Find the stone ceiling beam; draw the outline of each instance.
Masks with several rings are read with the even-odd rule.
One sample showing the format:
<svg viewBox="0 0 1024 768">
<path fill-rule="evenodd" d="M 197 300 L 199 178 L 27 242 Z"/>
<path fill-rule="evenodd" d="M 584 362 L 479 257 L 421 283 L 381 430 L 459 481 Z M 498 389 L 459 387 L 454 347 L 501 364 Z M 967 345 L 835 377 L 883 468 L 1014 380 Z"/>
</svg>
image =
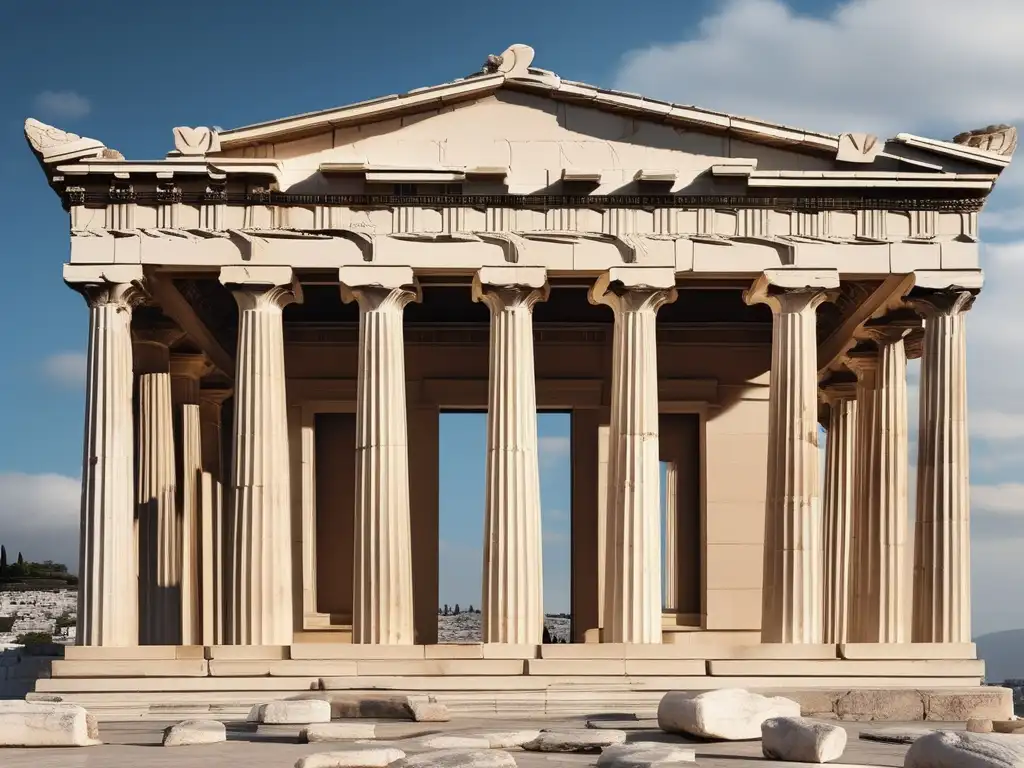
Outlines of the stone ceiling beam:
<svg viewBox="0 0 1024 768">
<path fill-rule="evenodd" d="M 233 380 L 235 367 L 233 357 L 224 349 L 210 330 L 202 321 L 189 303 L 169 279 L 150 272 L 147 276 L 147 285 L 154 300 L 158 303 L 165 314 L 176 322 L 179 326 L 197 346 L 225 376 Z"/>
</svg>

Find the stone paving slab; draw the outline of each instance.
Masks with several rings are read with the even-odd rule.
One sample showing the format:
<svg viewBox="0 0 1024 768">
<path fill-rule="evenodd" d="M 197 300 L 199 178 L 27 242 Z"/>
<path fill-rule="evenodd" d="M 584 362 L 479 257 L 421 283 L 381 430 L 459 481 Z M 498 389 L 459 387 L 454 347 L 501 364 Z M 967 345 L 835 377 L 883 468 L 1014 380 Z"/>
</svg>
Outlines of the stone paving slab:
<svg viewBox="0 0 1024 768">
<path fill-rule="evenodd" d="M 300 757 L 325 751 L 325 744 L 299 744 L 300 726 L 277 725 L 272 727 L 230 723 L 227 727 L 227 742 L 172 750 L 160 746 L 163 729 L 173 722 L 101 723 L 100 737 L 105 742 L 102 746 L 56 749 L 0 749 L 0 764 L 7 768 L 206 768 L 212 765 L 243 765 L 247 768 L 291 768 Z M 478 733 L 482 731 L 552 728 L 564 729 L 585 728 L 586 718 L 492 718 L 458 718 L 448 723 L 402 723 L 378 721 L 378 745 L 394 745 L 411 755 L 427 751 L 413 743 L 415 739 L 428 734 Z M 783 768 L 789 764 L 767 761 L 762 757 L 760 741 L 707 743 L 650 729 L 635 729 L 627 733 L 627 742 L 654 741 L 684 745 L 696 751 L 697 765 L 709 768 Z M 878 724 L 866 723 L 835 723 L 847 729 L 849 739 L 845 753 L 835 766 L 876 766 L 880 768 L 896 768 L 902 765 L 907 745 L 885 744 L 858 739 L 860 732 Z M 598 755 L 529 753 L 512 748 L 518 768 L 554 768 L 558 766 L 595 766 Z M 964 729 L 965 723 L 928 723 L 931 728 Z M 906 723 L 907 728 L 920 727 L 921 723 Z"/>
</svg>

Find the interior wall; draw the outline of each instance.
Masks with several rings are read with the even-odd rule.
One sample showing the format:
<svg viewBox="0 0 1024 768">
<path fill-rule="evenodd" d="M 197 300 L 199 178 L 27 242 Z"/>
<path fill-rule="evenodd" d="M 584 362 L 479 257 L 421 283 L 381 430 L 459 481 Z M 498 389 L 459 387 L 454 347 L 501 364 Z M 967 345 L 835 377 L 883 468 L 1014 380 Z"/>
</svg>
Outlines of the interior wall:
<svg viewBox="0 0 1024 768">
<path fill-rule="evenodd" d="M 316 611 L 331 615 L 331 624 L 351 624 L 353 602 L 354 505 L 355 469 L 355 413 L 320 413 L 315 415 L 315 487 L 316 509 Z"/>
<path fill-rule="evenodd" d="M 677 594 L 676 613 L 696 615 L 701 614 L 702 596 L 702 542 L 701 538 L 702 520 L 701 490 L 702 480 L 700 453 L 700 415 L 696 413 L 662 413 L 659 418 L 661 460 L 675 462 L 677 469 L 676 502 Z"/>
</svg>

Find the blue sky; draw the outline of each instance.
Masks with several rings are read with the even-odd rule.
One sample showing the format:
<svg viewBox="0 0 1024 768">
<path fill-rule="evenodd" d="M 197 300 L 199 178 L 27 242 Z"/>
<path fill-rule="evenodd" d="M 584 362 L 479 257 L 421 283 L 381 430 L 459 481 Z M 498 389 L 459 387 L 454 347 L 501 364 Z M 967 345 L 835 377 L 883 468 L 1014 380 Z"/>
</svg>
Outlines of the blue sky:
<svg viewBox="0 0 1024 768">
<path fill-rule="evenodd" d="M 113 2 L 46 4 L 7 0 L 0 7 L 0 208 L 4 213 L 1 251 L 7 288 L 0 310 L 4 346 L 0 367 L 0 541 L 32 558 L 74 559 L 82 412 L 82 360 L 87 320 L 84 302 L 59 280 L 68 247 L 67 220 L 24 141 L 21 128 L 27 115 L 97 139 L 135 159 L 160 158 L 172 146 L 171 127 L 178 125 L 236 126 L 442 82 L 466 74 L 515 41 L 536 48 L 536 64 L 573 79 L 827 131 L 867 130 L 887 136 L 904 130 L 942 138 L 993 122 L 1024 122 L 1024 54 L 1019 39 L 1024 7 L 1016 0 L 848 0 L 841 2 L 766 0 L 635 0 L 627 5 L 607 0 L 571 0 L 531 5 L 471 1 L 350 3 L 322 0 L 281 4 L 180 0 L 172 4 Z M 1024 364 L 1017 285 L 1024 275 L 1024 175 L 1012 166 L 994 194 L 982 223 L 989 286 L 970 315 L 975 624 L 978 631 L 1024 626 L 1024 607 L 993 598 L 1024 550 L 1024 403 L 1017 391 Z M 539 423 L 545 458 L 543 493 L 551 581 L 550 608 L 564 608 L 568 581 L 554 553 L 567 551 L 568 484 L 565 417 L 549 416 Z M 445 421 L 443 483 L 457 461 L 478 464 L 480 500 L 442 500 L 445 545 L 459 552 L 478 545 L 482 528 L 483 418 Z M 463 598 L 457 571 L 441 574 L 453 601 L 478 603 L 478 576 Z"/>
</svg>

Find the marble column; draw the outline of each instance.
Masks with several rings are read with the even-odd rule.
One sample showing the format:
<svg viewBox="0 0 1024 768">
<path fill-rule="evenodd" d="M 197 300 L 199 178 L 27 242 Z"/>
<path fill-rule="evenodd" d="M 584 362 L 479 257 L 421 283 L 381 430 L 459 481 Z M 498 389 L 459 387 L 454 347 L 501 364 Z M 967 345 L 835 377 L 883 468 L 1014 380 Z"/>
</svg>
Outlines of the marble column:
<svg viewBox="0 0 1024 768">
<path fill-rule="evenodd" d="M 137 389 L 137 446 L 136 493 L 138 534 L 140 642 L 153 645 L 177 645 L 182 643 L 182 519 L 178 505 L 175 454 L 174 413 L 172 405 L 169 344 L 180 337 L 180 333 L 158 330 L 135 330 L 134 354 Z"/>
<path fill-rule="evenodd" d="M 665 480 L 664 529 L 665 533 L 664 551 L 665 555 L 664 574 L 665 587 L 664 596 L 664 610 L 668 612 L 678 612 L 678 588 L 679 584 L 678 559 L 678 467 L 674 461 L 666 463 Z"/>
<path fill-rule="evenodd" d="M 339 279 L 343 301 L 358 303 L 360 312 L 356 429 L 356 460 L 353 625 L 353 643 L 406 645 L 414 642 L 414 614 L 411 562 L 409 472 L 403 324 L 404 307 L 421 296 L 411 267 L 359 267 L 340 267 Z"/>
<path fill-rule="evenodd" d="M 906 325 L 897 323 L 886 326 L 871 324 L 863 331 L 870 341 L 849 352 L 849 365 L 858 375 L 858 443 L 859 463 L 852 538 L 853 551 L 851 581 L 854 606 L 849 636 L 851 642 L 880 643 L 906 643 L 908 616 L 906 601 L 904 555 L 908 509 L 907 503 L 908 443 L 906 388 L 906 356 L 903 339 L 912 329 Z"/>
<path fill-rule="evenodd" d="M 287 645 L 293 640 L 292 581 L 291 490 L 284 356 L 283 310 L 289 303 L 302 301 L 302 290 L 290 267 L 222 267 L 219 281 L 231 290 L 240 309 L 235 377 L 233 458 L 230 481 L 231 509 L 231 613 L 227 636 L 230 643 L 238 645 Z"/>
<path fill-rule="evenodd" d="M 967 427 L 965 314 L 974 302 L 976 290 L 951 289 L 947 290 L 913 290 L 908 303 L 925 318 L 920 387 L 920 424 L 918 437 L 917 500 L 914 553 L 912 642 L 971 643 L 968 431 Z"/>
<path fill-rule="evenodd" d="M 484 267 L 474 276 L 473 299 L 486 304 L 491 311 L 484 547 L 482 618 L 482 637 L 484 643 L 542 644 L 544 627 L 540 491 L 532 310 L 534 303 L 546 300 L 549 293 L 545 268 L 502 268 Z"/>
<path fill-rule="evenodd" d="M 849 636 L 850 612 L 851 537 L 854 489 L 857 482 L 856 466 L 857 450 L 856 434 L 857 420 L 856 381 L 852 374 L 834 375 L 822 385 L 823 396 L 828 405 L 828 421 L 824 493 L 823 642 L 833 644 L 847 642 Z"/>
<path fill-rule="evenodd" d="M 133 308 L 144 300 L 141 268 L 119 266 L 103 269 L 67 264 L 64 269 L 65 281 L 84 296 L 89 306 L 89 332 L 86 372 L 86 402 L 82 480 L 77 645 L 116 646 L 138 645 L 138 588 L 135 551 L 133 473 L 133 360 L 130 328 Z"/>
<path fill-rule="evenodd" d="M 661 643 L 662 631 L 659 416 L 656 335 L 655 321 L 658 308 L 676 300 L 675 276 L 673 268 L 614 268 L 600 276 L 590 291 L 590 302 L 609 306 L 614 312 L 608 496 L 603 624 L 603 642 L 624 643 Z"/>
<path fill-rule="evenodd" d="M 762 598 L 762 643 L 820 643 L 822 639 L 822 540 L 818 437 L 816 309 L 839 284 L 837 272 L 826 270 L 780 269 L 767 270 L 743 296 L 748 304 L 765 303 L 773 310 L 773 333 L 769 403 L 768 466 L 766 497 L 764 559 Z"/>
<path fill-rule="evenodd" d="M 202 472 L 200 478 L 199 506 L 200 574 L 202 613 L 202 644 L 208 645 L 225 643 L 225 618 L 229 603 L 226 585 L 230 583 L 230 541 L 225 523 L 225 515 L 222 485 L 224 477 L 222 470 L 222 404 L 231 394 L 230 389 L 204 388 L 199 390 L 199 406 Z"/>
<path fill-rule="evenodd" d="M 200 525 L 200 501 L 202 465 L 199 393 L 200 380 L 210 369 L 209 361 L 204 354 L 175 353 L 171 355 L 170 366 L 172 403 L 174 410 L 178 503 L 181 526 L 182 556 L 181 603 L 181 623 L 182 643 L 186 645 L 202 644 L 202 621 Z"/>
</svg>

